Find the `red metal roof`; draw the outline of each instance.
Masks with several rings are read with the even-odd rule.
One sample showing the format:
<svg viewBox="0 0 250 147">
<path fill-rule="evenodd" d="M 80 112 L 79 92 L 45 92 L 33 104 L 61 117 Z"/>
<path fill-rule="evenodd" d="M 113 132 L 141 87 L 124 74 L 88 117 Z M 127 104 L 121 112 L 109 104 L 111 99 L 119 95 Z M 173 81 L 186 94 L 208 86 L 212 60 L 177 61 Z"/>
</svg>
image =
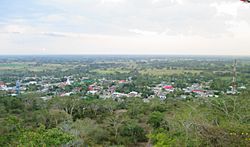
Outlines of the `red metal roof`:
<svg viewBox="0 0 250 147">
<path fill-rule="evenodd" d="M 196 93 L 205 92 L 203 90 L 192 90 L 192 92 Z"/>
<path fill-rule="evenodd" d="M 173 86 L 169 85 L 162 87 L 165 89 L 173 89 Z"/>
</svg>

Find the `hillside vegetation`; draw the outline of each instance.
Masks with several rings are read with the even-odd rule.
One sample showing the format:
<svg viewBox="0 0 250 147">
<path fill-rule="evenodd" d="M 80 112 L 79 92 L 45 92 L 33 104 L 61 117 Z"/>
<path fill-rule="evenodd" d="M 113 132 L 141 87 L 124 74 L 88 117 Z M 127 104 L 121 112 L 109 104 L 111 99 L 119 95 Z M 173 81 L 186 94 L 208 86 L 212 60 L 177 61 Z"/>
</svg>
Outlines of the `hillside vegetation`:
<svg viewBox="0 0 250 147">
<path fill-rule="evenodd" d="M 33 95 L 22 95 L 18 97 L 11 97 L 1 94 L 0 101 L 1 116 L 0 123 L 1 127 L 0 132 L 0 146 L 49 146 L 53 145 L 58 146 L 62 145 L 79 146 L 153 146 L 157 147 L 172 146 L 249 146 L 250 142 L 250 92 L 245 92 L 237 96 L 225 96 L 221 98 L 196 98 L 187 100 L 169 99 L 162 101 L 154 99 L 147 103 L 143 102 L 141 98 L 125 98 L 123 102 L 117 102 L 110 99 L 105 100 L 101 99 L 82 99 L 76 96 L 66 97 L 55 97 L 48 101 L 44 101 Z"/>
</svg>

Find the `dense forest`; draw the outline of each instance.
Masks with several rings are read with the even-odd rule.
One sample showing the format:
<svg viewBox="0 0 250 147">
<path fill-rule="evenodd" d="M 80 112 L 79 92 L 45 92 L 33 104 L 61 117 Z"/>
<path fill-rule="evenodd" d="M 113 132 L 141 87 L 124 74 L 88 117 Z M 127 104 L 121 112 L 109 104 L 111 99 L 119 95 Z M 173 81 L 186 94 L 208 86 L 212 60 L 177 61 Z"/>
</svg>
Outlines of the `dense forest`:
<svg viewBox="0 0 250 147">
<path fill-rule="evenodd" d="M 184 100 L 170 99 L 163 101 L 155 99 L 147 103 L 143 102 L 140 98 L 128 98 L 121 102 L 117 102 L 109 99 L 105 100 L 99 99 L 81 99 L 75 96 L 63 97 L 56 97 L 47 101 L 42 100 L 33 95 L 25 95 L 18 97 L 10 97 L 1 95 L 0 100 L 0 107 L 1 111 L 0 118 L 0 146 L 59 146 L 63 145 L 70 146 L 150 146 L 152 145 L 156 147 L 171 146 L 248 146 L 250 142 L 250 106 L 250 92 L 245 92 L 238 96 L 228 96 L 218 99 L 213 98 L 209 99 L 200 98 Z"/>
</svg>

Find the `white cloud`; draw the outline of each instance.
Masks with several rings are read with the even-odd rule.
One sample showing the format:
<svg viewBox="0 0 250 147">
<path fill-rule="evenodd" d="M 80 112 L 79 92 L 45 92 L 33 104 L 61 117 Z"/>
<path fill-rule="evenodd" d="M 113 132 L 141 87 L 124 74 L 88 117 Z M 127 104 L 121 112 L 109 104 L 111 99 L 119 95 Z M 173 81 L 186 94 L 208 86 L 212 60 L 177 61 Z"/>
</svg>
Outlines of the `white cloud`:
<svg viewBox="0 0 250 147">
<path fill-rule="evenodd" d="M 204 1 L 198 0 L 83 0 L 71 0 L 73 1 L 65 0 L 43 0 L 53 7 L 60 8 L 71 16 L 64 16 L 66 19 L 61 22 L 68 26 L 67 27 L 71 25 L 72 29 L 79 28 L 78 30 L 96 33 L 112 34 L 121 35 L 126 35 L 126 31 L 132 28 L 140 28 L 140 30 L 146 30 L 150 32 L 157 32 L 160 34 L 165 33 L 169 35 L 175 35 L 179 34 L 188 35 L 198 35 L 206 37 L 217 36 L 228 33 L 228 27 L 227 22 L 238 18 L 238 11 L 246 4 L 233 0 L 208 0 Z M 71 18 L 74 16 L 79 16 L 83 17 L 74 23 L 73 23 L 76 18 Z M 165 32 L 166 28 L 170 29 L 172 31 Z M 245 17 L 250 16 L 248 12 Z"/>
<path fill-rule="evenodd" d="M 218 15 L 226 14 L 229 15 L 236 17 L 238 13 L 238 9 L 243 5 L 241 3 L 237 2 L 231 3 L 233 2 L 224 2 L 220 3 L 212 3 L 211 6 L 215 7 L 217 10 Z"/>
<path fill-rule="evenodd" d="M 14 33 L 21 34 L 34 32 L 36 29 L 32 27 L 23 25 L 13 24 L 9 24 L 7 25 L 6 25 L 1 28 L 0 27 L 0 32 L 5 33 Z"/>
<path fill-rule="evenodd" d="M 182 0 L 171 0 L 172 3 L 183 4 L 185 2 Z"/>
<path fill-rule="evenodd" d="M 124 0 L 101 0 L 102 5 L 103 4 L 110 3 L 120 3 L 126 1 Z"/>
<path fill-rule="evenodd" d="M 49 14 L 51 15 L 44 16 L 40 18 L 41 21 L 52 22 L 54 22 L 65 21 L 66 19 L 63 15 L 57 14 Z"/>
<path fill-rule="evenodd" d="M 133 33 L 134 33 L 146 36 L 154 36 L 159 34 L 156 32 L 143 30 L 137 29 L 130 29 L 129 31 Z"/>
<path fill-rule="evenodd" d="M 167 53 L 198 54 L 239 54 L 235 49 L 240 48 L 240 53 L 244 54 L 249 52 L 249 48 L 250 24 L 250 6 L 235 0 L 208 0 L 204 1 L 198 0 L 39 0 L 39 4 L 46 7 L 43 12 L 37 12 L 35 7 L 33 15 L 28 14 L 21 17 L 10 17 L 6 16 L 5 21 L 0 23 L 0 44 L 9 50 L 3 51 L 6 53 L 12 49 L 22 52 L 28 53 L 37 50 L 42 51 L 44 47 L 47 53 L 70 53 L 74 54 L 95 53 L 132 53 L 136 54 L 145 53 Z"/>
<path fill-rule="evenodd" d="M 5 27 L 4 27 L 2 31 L 4 32 L 11 33 L 17 33 L 21 34 L 25 32 L 26 30 L 26 28 L 18 26 L 19 25 L 9 25 Z"/>
</svg>

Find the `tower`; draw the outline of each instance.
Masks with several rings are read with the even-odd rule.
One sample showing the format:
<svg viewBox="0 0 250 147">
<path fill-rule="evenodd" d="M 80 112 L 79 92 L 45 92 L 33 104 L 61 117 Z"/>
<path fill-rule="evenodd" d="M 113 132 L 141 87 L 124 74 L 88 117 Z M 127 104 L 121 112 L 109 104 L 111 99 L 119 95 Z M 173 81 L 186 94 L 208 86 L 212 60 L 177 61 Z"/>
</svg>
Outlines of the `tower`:
<svg viewBox="0 0 250 147">
<path fill-rule="evenodd" d="M 67 85 L 71 85 L 71 83 L 69 77 L 67 77 L 66 85 L 67 83 Z"/>
<path fill-rule="evenodd" d="M 18 79 L 16 82 L 16 94 L 19 94 L 20 92 L 20 83 Z"/>
<path fill-rule="evenodd" d="M 236 70 L 237 64 L 237 60 L 234 60 L 233 67 L 233 75 L 232 86 L 232 90 L 233 94 L 236 94 L 237 90 L 237 81 L 236 83 L 237 77 L 237 68 Z"/>
</svg>

